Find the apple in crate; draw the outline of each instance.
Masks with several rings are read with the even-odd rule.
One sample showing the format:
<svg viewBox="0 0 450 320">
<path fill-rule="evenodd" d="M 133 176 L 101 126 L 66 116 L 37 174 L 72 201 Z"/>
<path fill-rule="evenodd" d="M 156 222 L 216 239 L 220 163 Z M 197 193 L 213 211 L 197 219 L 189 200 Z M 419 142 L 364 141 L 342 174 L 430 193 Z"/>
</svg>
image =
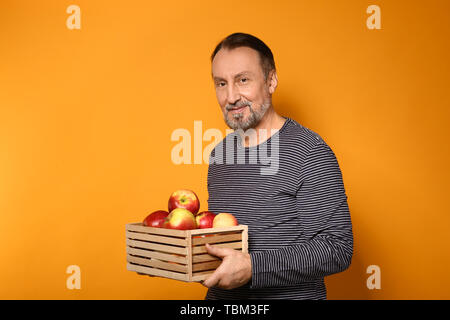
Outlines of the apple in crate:
<svg viewBox="0 0 450 320">
<path fill-rule="evenodd" d="M 213 226 L 213 221 L 216 215 L 216 214 L 210 211 L 204 211 L 196 215 L 197 228 L 202 229 L 208 228 L 212 228 Z"/>
<path fill-rule="evenodd" d="M 221 227 L 225 227 L 236 226 L 238 225 L 238 221 L 237 220 L 232 214 L 228 213 L 220 213 L 216 215 L 213 221 L 213 226 L 214 228 Z"/>
<path fill-rule="evenodd" d="M 166 218 L 163 226 L 164 228 L 173 229 L 185 230 L 196 229 L 197 225 L 194 215 L 188 210 L 183 208 L 177 208 L 172 210 Z"/>
<path fill-rule="evenodd" d="M 200 206 L 200 202 L 197 196 L 193 191 L 184 189 L 180 189 L 172 193 L 169 199 L 168 204 L 168 208 L 169 212 L 170 212 L 177 208 L 183 208 L 189 211 L 195 215 L 198 213 Z"/>
<path fill-rule="evenodd" d="M 169 212 L 162 210 L 157 210 L 148 215 L 144 220 L 143 223 L 144 226 L 157 227 L 163 227 L 163 224 L 166 218 L 169 214 Z"/>
</svg>

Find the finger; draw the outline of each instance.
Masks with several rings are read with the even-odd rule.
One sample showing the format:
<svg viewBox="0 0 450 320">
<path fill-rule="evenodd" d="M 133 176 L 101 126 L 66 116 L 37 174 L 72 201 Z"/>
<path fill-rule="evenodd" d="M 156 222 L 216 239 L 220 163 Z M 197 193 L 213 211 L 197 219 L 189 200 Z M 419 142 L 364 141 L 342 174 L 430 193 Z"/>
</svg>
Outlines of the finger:
<svg viewBox="0 0 450 320">
<path fill-rule="evenodd" d="M 229 248 L 222 248 L 210 245 L 211 244 L 206 244 L 205 246 L 208 253 L 212 255 L 216 256 L 222 259 L 231 253 Z"/>
<path fill-rule="evenodd" d="M 216 271 L 212 273 L 209 277 L 202 282 L 202 286 L 203 285 L 208 288 L 210 288 L 217 285 L 219 283 L 220 279 L 220 275 L 216 268 Z"/>
</svg>

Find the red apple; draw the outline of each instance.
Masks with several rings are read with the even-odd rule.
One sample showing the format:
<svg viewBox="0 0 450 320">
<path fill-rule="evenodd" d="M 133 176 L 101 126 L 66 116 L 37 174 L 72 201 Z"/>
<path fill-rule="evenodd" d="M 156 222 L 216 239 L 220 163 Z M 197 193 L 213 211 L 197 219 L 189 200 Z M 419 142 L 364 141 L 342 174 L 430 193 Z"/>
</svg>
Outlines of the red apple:
<svg viewBox="0 0 450 320">
<path fill-rule="evenodd" d="M 197 196 L 193 191 L 189 190 L 181 189 L 173 192 L 168 201 L 168 206 L 169 212 L 173 211 L 176 208 L 183 208 L 190 211 L 192 214 L 196 215 L 200 207 L 200 202 Z"/>
<path fill-rule="evenodd" d="M 209 211 L 205 211 L 196 215 L 197 228 L 201 229 L 208 228 L 212 228 L 213 226 L 213 221 L 216 215 L 215 213 Z"/>
<path fill-rule="evenodd" d="M 143 224 L 144 226 L 157 227 L 162 227 L 166 217 L 169 215 L 169 212 L 162 210 L 158 210 L 150 214 L 144 219 Z"/>
<path fill-rule="evenodd" d="M 228 213 L 220 213 L 216 215 L 213 221 L 213 226 L 214 228 L 219 227 L 223 227 L 236 226 L 238 225 L 238 221 L 237 220 L 232 214 Z"/>
<path fill-rule="evenodd" d="M 164 228 L 173 229 L 185 230 L 196 229 L 196 221 L 194 216 L 189 210 L 182 208 L 176 208 L 170 212 L 165 221 L 163 225 Z"/>
</svg>

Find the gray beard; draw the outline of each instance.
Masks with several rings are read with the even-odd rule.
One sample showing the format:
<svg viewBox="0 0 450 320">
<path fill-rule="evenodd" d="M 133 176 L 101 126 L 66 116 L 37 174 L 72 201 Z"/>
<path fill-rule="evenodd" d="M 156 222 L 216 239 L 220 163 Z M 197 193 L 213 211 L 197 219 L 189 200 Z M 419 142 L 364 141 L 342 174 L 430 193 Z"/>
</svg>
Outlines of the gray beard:
<svg viewBox="0 0 450 320">
<path fill-rule="evenodd" d="M 254 111 L 250 102 L 242 103 L 242 105 L 247 105 L 249 108 L 250 114 L 244 122 L 243 118 L 243 114 L 241 113 L 236 114 L 232 115 L 232 119 L 229 119 L 228 114 L 229 107 L 227 104 L 226 109 L 227 110 L 224 114 L 224 119 L 226 123 L 231 129 L 236 130 L 242 129 L 241 130 L 245 131 L 251 128 L 255 128 L 259 123 L 269 108 L 271 104 L 270 103 L 262 104 L 261 109 L 259 112 Z"/>
</svg>

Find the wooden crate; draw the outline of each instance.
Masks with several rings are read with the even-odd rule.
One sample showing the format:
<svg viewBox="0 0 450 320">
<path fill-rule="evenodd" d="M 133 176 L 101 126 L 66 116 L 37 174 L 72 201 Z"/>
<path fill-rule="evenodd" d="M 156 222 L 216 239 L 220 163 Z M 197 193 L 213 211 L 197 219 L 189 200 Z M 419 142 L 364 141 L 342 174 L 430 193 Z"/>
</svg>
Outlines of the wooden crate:
<svg viewBox="0 0 450 320">
<path fill-rule="evenodd" d="M 185 230 L 177 230 L 145 226 L 141 223 L 126 224 L 127 270 L 150 275 L 169 278 L 189 282 L 196 282 L 205 280 L 221 263 L 220 259 L 207 253 L 205 246 L 206 242 L 219 247 L 225 247 L 248 252 L 248 228 L 245 224 L 231 227 Z"/>
</svg>

